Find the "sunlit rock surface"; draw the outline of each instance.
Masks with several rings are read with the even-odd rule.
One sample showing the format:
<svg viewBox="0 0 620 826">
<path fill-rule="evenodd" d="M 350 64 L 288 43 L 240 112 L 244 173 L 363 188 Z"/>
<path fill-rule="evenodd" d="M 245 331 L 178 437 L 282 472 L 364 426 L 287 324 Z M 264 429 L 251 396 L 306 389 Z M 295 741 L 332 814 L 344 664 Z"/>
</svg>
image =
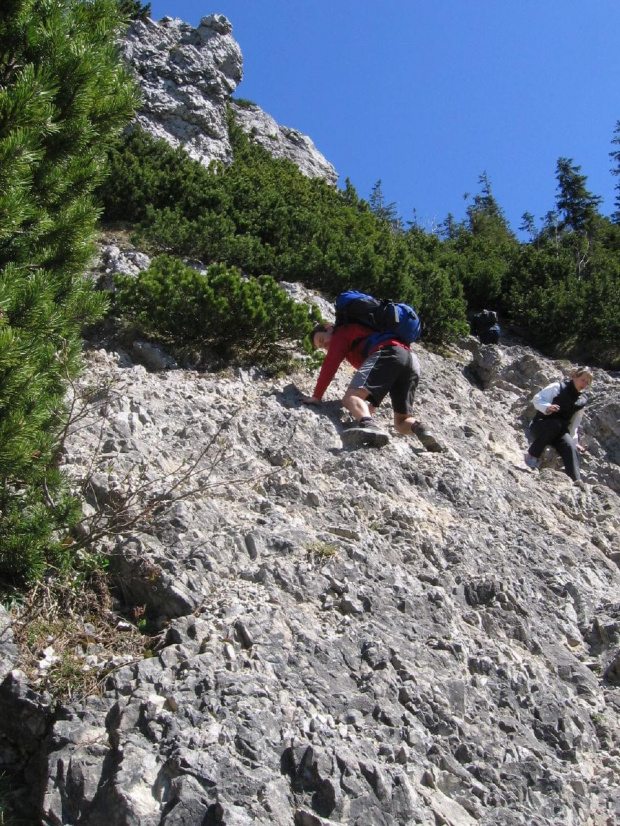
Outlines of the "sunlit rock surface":
<svg viewBox="0 0 620 826">
<path fill-rule="evenodd" d="M 227 106 L 231 105 L 236 120 L 247 133 L 275 157 L 291 160 L 308 177 L 321 177 L 333 185 L 339 177 L 334 168 L 317 149 L 311 139 L 292 128 L 280 125 L 256 104 L 240 104 L 231 98 L 243 76 L 243 60 L 240 48 L 232 35 L 232 24 L 222 14 L 212 14 L 203 18 L 196 29 L 179 19 L 166 17 L 157 22 L 151 20 L 134 22 L 121 44 L 122 52 L 139 84 L 144 100 L 135 120 L 145 131 L 175 147 L 182 146 L 191 157 L 208 167 L 210 161 L 233 162 L 227 123 Z"/>
<path fill-rule="evenodd" d="M 11 671 L 2 684 L 1 705 L 11 721 L 47 719 L 47 735 L 38 741 L 33 799 L 40 799 L 45 823 L 169 826 L 173 824 L 347 824 L 427 824 L 611 825 L 619 819 L 620 562 L 617 436 L 618 377 L 597 369 L 584 425 L 584 481 L 576 484 L 552 465 L 534 473 L 523 465 L 530 400 L 535 390 L 567 368 L 517 344 L 502 344 L 489 359 L 471 339 L 441 357 L 416 344 L 423 370 L 416 410 L 448 447 L 443 454 L 427 454 L 415 440 L 395 435 L 384 449 L 343 449 L 340 434 L 347 417 L 338 402 L 351 372 L 344 367 L 319 410 L 299 404 L 298 391 L 310 392 L 315 377 L 304 373 L 274 381 L 251 369 L 210 374 L 181 369 L 148 370 L 139 360 L 139 351 L 92 344 L 84 384 L 113 384 L 68 442 L 65 469 L 77 482 L 90 478 L 89 508 L 103 508 L 138 491 L 150 509 L 144 521 L 108 539 L 105 547 L 126 599 L 141 607 L 162 639 L 153 657 L 118 668 L 106 678 L 101 695 L 67 705 L 53 716 Z M 378 418 L 391 428 L 388 404 Z"/>
</svg>

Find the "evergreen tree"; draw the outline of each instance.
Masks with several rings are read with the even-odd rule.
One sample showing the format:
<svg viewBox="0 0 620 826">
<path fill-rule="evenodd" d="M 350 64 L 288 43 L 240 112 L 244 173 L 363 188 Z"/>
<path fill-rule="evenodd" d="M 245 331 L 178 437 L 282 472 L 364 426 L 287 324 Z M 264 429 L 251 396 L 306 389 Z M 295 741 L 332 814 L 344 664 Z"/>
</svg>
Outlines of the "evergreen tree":
<svg viewBox="0 0 620 826">
<path fill-rule="evenodd" d="M 80 368 L 81 328 L 101 315 L 105 304 L 82 273 L 92 255 L 98 211 L 92 192 L 101 180 L 108 144 L 130 117 L 136 102 L 135 90 L 119 61 L 115 41 L 121 18 L 116 0 L 3 0 L 0 12 L 0 574 L 25 581 L 41 573 L 46 561 L 59 561 L 62 547 L 51 538 L 70 523 L 74 507 L 62 491 L 62 479 L 55 468 L 66 383 Z"/>
<path fill-rule="evenodd" d="M 440 236 L 448 240 L 455 240 L 458 236 L 461 226 L 456 221 L 452 213 L 448 213 L 444 221 L 438 226 L 438 232 Z"/>
<path fill-rule="evenodd" d="M 479 178 L 479 183 L 482 187 L 480 192 L 474 196 L 473 203 L 468 206 L 467 211 L 470 232 L 475 236 L 482 237 L 495 243 L 501 243 L 514 240 L 503 211 L 492 194 L 490 179 L 485 171 Z"/>
<path fill-rule="evenodd" d="M 453 340 L 459 336 L 467 334 L 468 326 L 465 320 L 466 316 L 466 306 L 463 294 L 462 285 L 455 276 L 455 270 L 446 269 L 433 263 L 420 266 L 421 296 L 418 306 L 423 324 L 423 340 L 437 343 Z"/>
<path fill-rule="evenodd" d="M 566 344 L 568 340 L 578 332 L 584 313 L 584 298 L 583 285 L 577 278 L 572 257 L 562 249 L 558 251 L 551 245 L 539 250 L 529 245 L 523 245 L 513 259 L 506 279 L 507 299 L 506 305 L 511 315 L 537 346 L 550 350 L 557 346 Z"/>
<path fill-rule="evenodd" d="M 458 228 L 453 240 L 446 240 L 446 248 L 453 253 L 447 256 L 445 265 L 451 273 L 462 285 L 465 298 L 470 309 L 479 309 L 486 305 L 499 308 L 504 291 L 504 283 L 511 258 L 518 246 L 517 239 L 511 231 L 503 212 L 492 193 L 490 180 L 484 172 L 479 179 L 481 190 L 467 207 L 467 221 Z"/>
<path fill-rule="evenodd" d="M 132 20 L 140 20 L 144 21 L 150 17 L 151 13 L 151 3 L 144 4 L 139 0 L 119 0 L 120 13 L 125 17 Z"/>
<path fill-rule="evenodd" d="M 356 190 L 349 178 L 347 177 L 345 180 L 345 188 L 342 193 L 343 198 L 345 203 L 350 206 L 357 207 L 360 203 L 360 199 Z"/>
<path fill-rule="evenodd" d="M 535 239 L 537 234 L 535 224 L 535 219 L 533 214 L 529 212 L 525 212 L 522 216 L 522 222 L 520 226 L 519 225 L 519 230 L 527 233 L 532 241 Z"/>
<path fill-rule="evenodd" d="M 617 122 L 612 143 L 614 145 L 619 147 L 611 152 L 610 151 L 610 156 L 615 162 L 615 168 L 612 169 L 612 174 L 616 176 L 620 176 L 620 120 Z M 620 179 L 615 187 L 617 193 L 615 201 L 616 211 L 612 216 L 612 221 L 616 224 L 620 224 Z"/>
<path fill-rule="evenodd" d="M 580 174 L 581 167 L 573 164 L 572 158 L 559 158 L 557 163 L 556 176 L 558 183 L 558 193 L 556 201 L 557 209 L 562 219 L 559 229 L 582 235 L 589 234 L 598 215 L 598 207 L 602 201 L 601 197 L 592 195 L 586 188 L 587 177 Z"/>
<path fill-rule="evenodd" d="M 560 217 L 556 210 L 549 210 L 543 218 L 543 224 L 540 236 L 545 243 L 550 243 L 555 247 L 556 251 L 559 250 L 560 236 Z"/>
<path fill-rule="evenodd" d="M 402 222 L 398 215 L 396 203 L 394 202 L 386 204 L 382 188 L 382 181 L 379 179 L 375 184 L 372 189 L 369 201 L 371 212 L 381 220 L 386 222 L 391 225 L 394 230 L 398 231 L 402 230 Z"/>
</svg>

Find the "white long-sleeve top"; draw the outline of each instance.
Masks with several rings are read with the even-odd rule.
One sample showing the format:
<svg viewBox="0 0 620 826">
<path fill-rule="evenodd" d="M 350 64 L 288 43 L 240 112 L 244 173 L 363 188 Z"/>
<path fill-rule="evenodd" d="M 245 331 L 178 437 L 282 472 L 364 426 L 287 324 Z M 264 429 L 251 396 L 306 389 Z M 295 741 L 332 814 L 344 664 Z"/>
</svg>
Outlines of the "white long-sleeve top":
<svg viewBox="0 0 620 826">
<path fill-rule="evenodd" d="M 536 410 L 546 415 L 549 406 L 553 403 L 553 399 L 561 392 L 562 382 L 554 382 L 541 390 L 533 397 L 533 404 Z M 568 431 L 570 435 L 577 444 L 578 440 L 578 428 L 583 417 L 583 408 L 575 412 L 568 424 Z"/>
</svg>

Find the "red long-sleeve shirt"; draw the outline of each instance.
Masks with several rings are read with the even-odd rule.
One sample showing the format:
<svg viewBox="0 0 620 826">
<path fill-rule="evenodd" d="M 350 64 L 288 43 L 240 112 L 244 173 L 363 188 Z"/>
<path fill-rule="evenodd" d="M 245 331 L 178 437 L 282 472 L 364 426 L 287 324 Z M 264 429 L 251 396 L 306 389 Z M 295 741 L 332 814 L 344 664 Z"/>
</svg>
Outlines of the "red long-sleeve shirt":
<svg viewBox="0 0 620 826">
<path fill-rule="evenodd" d="M 333 379 L 342 361 L 346 359 L 355 369 L 359 368 L 370 354 L 376 350 L 391 344 L 397 344 L 401 346 L 408 346 L 394 339 L 387 339 L 371 349 L 368 353 L 364 353 L 364 346 L 368 337 L 372 334 L 372 330 L 363 325 L 353 323 L 336 327 L 332 336 L 327 353 L 319 374 L 313 394 L 314 398 L 321 399 L 326 390 Z"/>
</svg>

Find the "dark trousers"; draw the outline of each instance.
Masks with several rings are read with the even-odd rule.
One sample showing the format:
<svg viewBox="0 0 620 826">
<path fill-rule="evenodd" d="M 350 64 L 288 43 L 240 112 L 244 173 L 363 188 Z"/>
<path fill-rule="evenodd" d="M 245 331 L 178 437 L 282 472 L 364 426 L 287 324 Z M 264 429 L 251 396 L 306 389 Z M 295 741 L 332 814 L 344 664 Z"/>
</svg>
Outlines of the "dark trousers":
<svg viewBox="0 0 620 826">
<path fill-rule="evenodd" d="M 530 430 L 534 438 L 529 448 L 530 455 L 538 459 L 548 445 L 553 447 L 559 454 L 564 464 L 565 472 L 575 481 L 580 480 L 580 473 L 578 453 L 575 442 L 567 431 L 565 421 L 555 418 L 537 419 L 533 421 Z"/>
</svg>

